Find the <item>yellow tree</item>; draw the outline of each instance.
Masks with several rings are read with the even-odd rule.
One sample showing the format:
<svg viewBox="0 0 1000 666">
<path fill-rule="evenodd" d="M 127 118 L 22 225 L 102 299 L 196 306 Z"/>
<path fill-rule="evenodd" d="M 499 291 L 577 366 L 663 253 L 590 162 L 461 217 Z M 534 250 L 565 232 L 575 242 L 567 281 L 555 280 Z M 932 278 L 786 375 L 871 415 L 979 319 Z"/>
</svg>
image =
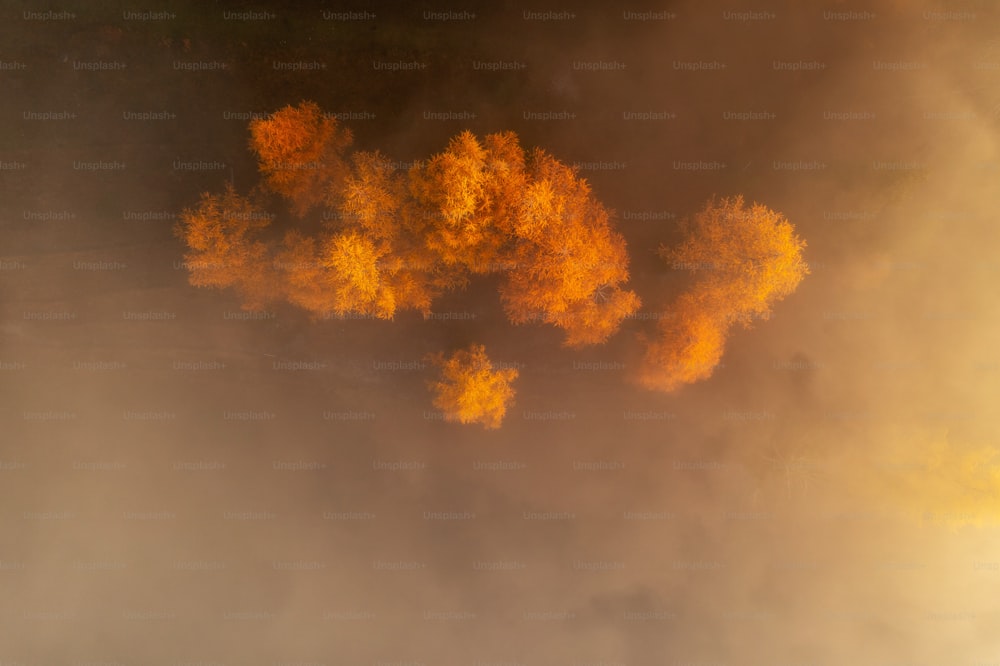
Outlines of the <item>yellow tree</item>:
<svg viewBox="0 0 1000 666">
<path fill-rule="evenodd" d="M 1000 449 L 991 443 L 979 444 L 951 442 L 946 432 L 944 438 L 928 445 L 914 445 L 910 455 L 914 457 L 919 456 L 923 465 L 919 463 L 905 467 L 886 483 L 888 490 L 909 509 L 919 508 L 924 524 L 940 524 L 955 528 L 967 525 L 982 526 L 996 526 L 1000 521 Z"/>
<path fill-rule="evenodd" d="M 755 319 L 769 316 L 773 303 L 791 294 L 809 271 L 801 255 L 806 243 L 795 235 L 793 226 L 780 214 L 760 204 L 745 205 L 742 196 L 708 201 L 702 211 L 681 225 L 687 237 L 676 249 L 660 248 L 660 254 L 676 268 L 698 274 L 695 284 L 677 300 L 673 318 L 660 320 L 657 339 L 647 341 L 645 363 L 636 380 L 648 388 L 671 392 L 681 387 L 710 377 L 722 356 L 730 327 L 738 322 L 748 329 Z"/>
<path fill-rule="evenodd" d="M 235 288 L 242 298 L 244 309 L 259 310 L 281 295 L 274 272 L 270 268 L 269 248 L 259 239 L 261 231 L 270 224 L 271 217 L 233 189 L 229 183 L 221 195 L 204 193 L 197 207 L 184 210 L 174 230 L 176 235 L 184 241 L 188 249 L 184 256 L 190 284 L 200 287 Z"/>
<path fill-rule="evenodd" d="M 479 423 L 488 429 L 495 429 L 499 427 L 515 394 L 511 384 L 518 377 L 518 370 L 511 368 L 495 369 L 489 359 L 483 345 L 471 345 L 468 349 L 456 351 L 450 358 L 444 359 L 442 354 L 432 355 L 431 359 L 441 370 L 439 379 L 429 384 L 435 396 L 432 404 L 443 412 L 445 421 L 464 423 Z"/>
<path fill-rule="evenodd" d="M 538 321 L 558 326 L 566 331 L 565 346 L 577 347 L 604 342 L 618 329 L 622 320 L 639 308 L 640 300 L 635 293 L 622 287 L 629 279 L 627 250 L 624 238 L 612 229 L 608 212 L 593 196 L 586 180 L 577 176 L 575 170 L 563 164 L 543 151 L 537 150 L 532 155 L 530 174 L 532 181 L 525 189 L 512 222 L 516 238 L 512 254 L 513 266 L 501 288 L 501 298 L 509 320 L 516 324 Z"/>
<path fill-rule="evenodd" d="M 257 156 L 259 167 L 268 188 L 288 199 L 296 215 L 303 216 L 312 208 L 333 198 L 340 192 L 347 169 L 342 156 L 352 141 L 351 131 L 340 128 L 334 117 L 323 114 L 314 102 L 303 102 L 296 106 L 287 106 L 265 118 L 252 120 L 250 124 L 250 147 Z"/>
</svg>

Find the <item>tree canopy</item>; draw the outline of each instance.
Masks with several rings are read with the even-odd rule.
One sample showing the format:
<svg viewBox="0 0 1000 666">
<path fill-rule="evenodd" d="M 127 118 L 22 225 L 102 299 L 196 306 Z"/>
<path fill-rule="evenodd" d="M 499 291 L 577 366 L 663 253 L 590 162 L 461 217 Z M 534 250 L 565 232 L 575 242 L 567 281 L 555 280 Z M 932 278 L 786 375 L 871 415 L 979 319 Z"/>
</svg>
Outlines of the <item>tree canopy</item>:
<svg viewBox="0 0 1000 666">
<path fill-rule="evenodd" d="M 562 328 L 565 345 L 574 348 L 604 343 L 641 304 L 637 294 L 627 288 L 629 259 L 624 238 L 614 230 L 610 215 L 577 171 L 539 148 L 527 154 L 512 131 L 489 134 L 481 139 L 466 130 L 451 139 L 443 151 L 403 169 L 378 151 L 346 152 L 352 141 L 351 133 L 312 102 L 303 102 L 250 122 L 250 147 L 257 157 L 265 188 L 284 197 L 298 218 L 319 206 L 331 213 L 321 234 L 308 236 L 303 229 L 289 229 L 281 243 L 250 240 L 256 227 L 227 226 L 226 242 L 205 246 L 210 220 L 224 209 L 240 210 L 251 204 L 230 189 L 220 198 L 207 194 L 204 205 L 188 214 L 192 222 L 179 232 L 197 259 L 220 266 L 192 271 L 192 284 L 240 289 L 248 306 L 263 307 L 270 299 L 283 298 L 318 317 L 325 313 L 356 314 L 391 320 L 397 311 L 414 309 L 427 314 L 434 300 L 446 291 L 463 288 L 473 276 L 502 273 L 501 301 L 508 319 L 514 324 L 541 323 Z"/>
<path fill-rule="evenodd" d="M 688 270 L 698 276 L 691 288 L 677 299 L 672 315 L 659 321 L 657 338 L 647 339 L 645 362 L 637 380 L 645 387 L 670 392 L 688 384 L 710 377 L 721 358 L 731 325 L 738 323 L 749 329 L 756 319 L 768 318 L 774 303 L 792 293 L 809 270 L 801 254 L 806 243 L 795 235 L 793 226 L 780 214 L 758 203 L 747 206 L 741 196 L 708 201 L 700 212 L 681 224 L 687 238 L 676 248 L 660 247 L 660 253 L 675 269 Z"/>
<path fill-rule="evenodd" d="M 250 148 L 257 155 L 259 168 L 269 189 L 287 198 L 296 214 L 302 216 L 317 205 L 336 199 L 347 171 L 343 155 L 352 142 L 351 131 L 341 128 L 333 116 L 323 114 L 318 105 L 312 102 L 303 102 L 296 106 L 287 106 L 265 118 L 255 118 L 250 123 Z"/>
<path fill-rule="evenodd" d="M 513 220 L 515 240 L 512 256 L 515 269 L 507 272 L 501 291 L 502 302 L 509 319 L 516 324 L 539 321 L 556 325 L 566 331 L 565 346 L 574 347 L 603 343 L 618 329 L 622 320 L 640 307 L 640 299 L 633 291 L 622 289 L 629 278 L 629 261 L 624 238 L 612 228 L 608 212 L 592 194 L 588 183 L 573 170 L 543 151 L 536 149 L 531 157 L 528 174 L 530 184 L 521 196 Z"/>
<path fill-rule="evenodd" d="M 513 368 L 495 369 L 486 354 L 485 346 L 473 344 L 467 349 L 457 351 L 447 360 L 440 354 L 431 356 L 431 360 L 440 367 L 440 378 L 430 384 L 434 395 L 434 406 L 442 410 L 445 420 L 462 423 L 479 423 L 488 429 L 495 429 L 499 427 L 515 394 L 511 384 L 518 377 L 518 370 Z"/>
<path fill-rule="evenodd" d="M 515 325 L 538 323 L 560 328 L 566 348 L 605 344 L 642 305 L 639 296 L 629 288 L 629 257 L 624 237 L 614 228 L 613 215 L 596 197 L 579 171 L 538 147 L 526 152 L 513 132 L 490 133 L 481 138 L 466 130 L 453 137 L 441 152 L 403 167 L 376 150 L 350 152 L 352 134 L 312 102 L 303 102 L 251 121 L 249 145 L 257 159 L 264 186 L 258 193 L 272 192 L 284 198 L 296 219 L 282 236 L 266 233 L 273 216 L 228 184 L 221 194 L 203 194 L 197 206 L 184 211 L 175 231 L 188 247 L 184 256 L 192 286 L 235 289 L 245 309 L 259 310 L 280 299 L 306 310 L 312 318 L 353 315 L 389 320 L 405 309 L 430 314 L 433 302 L 447 291 L 464 288 L 475 276 L 498 274 L 500 303 L 508 320 Z M 732 325 L 747 326 L 769 315 L 773 304 L 793 292 L 809 270 L 801 256 L 805 245 L 782 214 L 738 196 L 713 200 L 681 225 L 686 237 L 678 246 L 657 251 L 673 268 L 691 272 L 695 280 L 645 342 L 645 360 L 636 378 L 644 387 L 670 392 L 711 376 L 721 360 Z M 512 396 L 516 370 L 493 370 L 480 344 L 438 359 L 443 375 L 433 385 L 436 403 L 451 421 L 497 427 Z M 324 211 L 321 230 L 300 221 L 317 207 Z"/>
<path fill-rule="evenodd" d="M 261 239 L 261 232 L 271 223 L 271 216 L 236 191 L 228 182 L 222 195 L 204 193 L 198 205 L 183 211 L 174 231 L 187 245 L 184 261 L 189 273 L 189 281 L 193 286 L 219 288 L 233 287 L 240 295 L 245 309 L 260 309 L 281 295 L 281 287 L 270 264 L 268 245 Z"/>
</svg>

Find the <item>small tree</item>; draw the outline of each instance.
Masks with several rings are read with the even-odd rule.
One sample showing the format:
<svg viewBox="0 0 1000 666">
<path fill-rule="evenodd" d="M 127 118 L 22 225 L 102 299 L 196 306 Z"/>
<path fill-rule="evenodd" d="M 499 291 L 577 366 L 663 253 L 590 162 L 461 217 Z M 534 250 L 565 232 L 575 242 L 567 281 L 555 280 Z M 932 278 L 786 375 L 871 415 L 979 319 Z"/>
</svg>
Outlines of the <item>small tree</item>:
<svg viewBox="0 0 1000 666">
<path fill-rule="evenodd" d="M 691 291 L 682 295 L 677 301 L 671 316 L 659 320 L 656 337 L 646 340 L 645 358 L 636 380 L 646 389 L 673 392 L 685 385 L 702 381 L 710 377 L 722 358 L 729 326 L 713 309 L 713 304 L 696 291 Z"/>
<path fill-rule="evenodd" d="M 174 230 L 175 234 L 184 241 L 188 249 L 184 256 L 189 283 L 196 287 L 235 288 L 242 298 L 244 309 L 257 310 L 282 295 L 270 263 L 269 248 L 258 236 L 270 223 L 270 216 L 235 191 L 231 183 L 227 183 L 225 191 L 220 195 L 204 193 L 197 207 L 184 210 Z"/>
<path fill-rule="evenodd" d="M 334 311 L 339 314 L 359 313 L 373 316 L 380 319 L 392 319 L 396 309 L 396 301 L 394 291 L 387 281 L 379 264 L 380 259 L 388 252 L 387 248 L 356 232 L 352 231 L 339 234 L 326 240 L 323 250 L 322 263 L 336 273 L 335 304 Z"/>
<path fill-rule="evenodd" d="M 793 293 L 809 270 L 802 256 L 806 243 L 794 234 L 794 228 L 782 215 L 761 204 L 746 205 L 742 196 L 710 200 L 699 214 L 681 223 L 687 237 L 680 246 L 670 249 L 661 246 L 660 255 L 676 267 L 698 272 L 698 289 L 711 292 L 720 309 L 728 311 L 733 319 L 748 327 L 755 318 L 764 318 L 770 313 L 772 304 Z"/>
<path fill-rule="evenodd" d="M 323 114 L 316 103 L 303 102 L 296 106 L 287 106 L 263 119 L 253 119 L 250 124 L 250 147 L 258 157 L 259 168 L 269 189 L 287 198 L 291 203 L 293 212 L 301 217 L 314 207 L 331 199 L 340 191 L 347 171 L 343 156 L 352 141 L 350 130 L 340 128 L 334 117 Z"/>
<path fill-rule="evenodd" d="M 605 342 L 619 327 L 623 319 L 639 308 L 640 300 L 635 293 L 622 287 L 629 280 L 628 257 L 624 237 L 612 229 L 608 211 L 593 197 L 588 183 L 573 170 L 540 149 L 532 154 L 530 173 L 532 181 L 522 194 L 513 226 L 517 238 L 513 252 L 513 266 L 501 287 L 501 299 L 510 322 L 517 324 L 538 321 L 555 325 L 566 330 L 565 346 L 574 348 Z"/>
<path fill-rule="evenodd" d="M 286 233 L 276 257 L 274 264 L 284 285 L 288 301 L 310 313 L 312 319 L 317 319 L 335 311 L 337 307 L 337 296 L 336 291 L 339 281 L 335 272 L 321 260 L 320 252 L 316 238 L 307 236 L 295 229 Z"/>
<path fill-rule="evenodd" d="M 795 235 L 793 226 L 780 214 L 760 204 L 745 205 L 742 196 L 708 201 L 702 211 L 681 225 L 688 237 L 675 249 L 660 247 L 660 254 L 677 268 L 698 274 L 695 284 L 677 300 L 674 318 L 661 320 L 658 327 L 658 339 L 647 340 L 645 363 L 637 379 L 648 388 L 669 392 L 711 376 L 722 356 L 730 327 L 738 322 L 748 329 L 755 319 L 768 317 L 773 304 L 793 292 L 809 270 L 801 255 L 806 243 Z"/>
<path fill-rule="evenodd" d="M 491 273 L 501 258 L 508 240 L 494 213 L 506 202 L 500 199 L 506 195 L 506 180 L 516 175 L 518 147 L 508 139 L 490 139 L 485 147 L 470 131 L 464 131 L 451 139 L 446 150 L 411 168 L 408 175 L 412 202 L 408 218 L 410 227 L 443 266 L 473 273 Z"/>
<path fill-rule="evenodd" d="M 510 385 L 518 376 L 518 370 L 511 368 L 495 370 L 487 356 L 483 345 L 472 345 L 466 350 L 458 350 L 446 361 L 441 354 L 433 355 L 430 359 L 441 368 L 440 379 L 429 384 L 435 394 L 433 405 L 442 410 L 446 421 L 464 423 L 481 423 L 487 429 L 498 429 L 516 392 Z"/>
<path fill-rule="evenodd" d="M 339 210 L 347 226 L 357 227 L 378 240 L 390 241 L 399 235 L 399 213 L 404 202 L 406 182 L 393 164 L 380 152 L 356 151 L 351 156 L 351 168 L 343 183 L 342 191 L 335 194 L 330 203 Z"/>
</svg>

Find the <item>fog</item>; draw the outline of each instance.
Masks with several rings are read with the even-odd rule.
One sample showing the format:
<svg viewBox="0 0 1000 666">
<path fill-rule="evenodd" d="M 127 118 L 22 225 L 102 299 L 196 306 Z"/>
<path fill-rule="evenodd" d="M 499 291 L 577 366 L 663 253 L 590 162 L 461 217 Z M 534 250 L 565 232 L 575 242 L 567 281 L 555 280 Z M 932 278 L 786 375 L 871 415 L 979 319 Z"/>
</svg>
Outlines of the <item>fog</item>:
<svg viewBox="0 0 1000 666">
<path fill-rule="evenodd" d="M 307 7 L 166 2 L 135 9 L 72 3 L 4 8 L 0 60 L 5 128 L 0 165 L 0 664 L 368 664 L 589 665 L 994 664 L 1000 657 L 1000 444 L 998 438 L 1000 239 L 995 213 L 1000 205 L 1000 15 L 991 2 L 788 2 L 747 7 L 697 1 L 620 8 L 521 4 Z M 286 302 L 249 314 L 232 291 L 191 287 L 174 224 L 203 192 L 249 191 L 260 183 L 246 128 L 250 118 L 306 99 L 340 115 L 360 148 L 406 162 L 429 158 L 464 128 L 481 135 L 508 130 L 581 170 L 629 243 L 631 282 L 644 306 L 604 345 L 571 351 L 552 326 L 508 324 L 491 276 L 436 301 L 433 310 L 476 316 L 445 321 L 401 311 L 392 322 L 350 318 L 315 321 Z M 656 256 L 657 247 L 679 242 L 678 224 L 712 197 L 741 195 L 783 213 L 805 241 L 810 275 L 751 330 L 734 329 L 714 376 L 670 394 L 643 390 L 631 379 L 643 355 L 639 342 L 693 279 Z M 475 343 L 520 370 L 514 402 L 499 430 L 444 422 L 432 405 L 424 356 Z M 293 228 L 297 219 L 273 197 L 278 229 Z"/>
</svg>

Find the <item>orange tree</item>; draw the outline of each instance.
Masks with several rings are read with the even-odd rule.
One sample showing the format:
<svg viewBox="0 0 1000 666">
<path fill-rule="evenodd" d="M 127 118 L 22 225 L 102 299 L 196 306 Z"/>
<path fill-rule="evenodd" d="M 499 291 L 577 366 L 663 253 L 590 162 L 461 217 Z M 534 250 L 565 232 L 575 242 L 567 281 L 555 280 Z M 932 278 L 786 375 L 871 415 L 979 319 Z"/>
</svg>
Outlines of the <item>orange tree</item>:
<svg viewBox="0 0 1000 666">
<path fill-rule="evenodd" d="M 710 200 L 698 214 L 681 224 L 687 238 L 676 248 L 660 247 L 660 255 L 675 267 L 699 272 L 698 287 L 711 291 L 732 320 L 748 325 L 756 318 L 765 318 L 770 312 L 773 303 L 794 292 L 800 282 L 809 271 L 802 255 L 806 243 L 795 235 L 793 226 L 782 215 L 759 203 L 746 205 L 742 196 Z"/>
<path fill-rule="evenodd" d="M 287 106 L 265 118 L 253 119 L 250 124 L 250 147 L 257 156 L 259 168 L 269 189 L 287 198 L 295 215 L 303 216 L 314 207 L 336 197 L 339 192 L 347 169 L 342 156 L 353 140 L 350 131 L 341 128 L 334 117 L 323 114 L 314 102 L 303 102 L 296 106 Z"/>
<path fill-rule="evenodd" d="M 407 269 L 399 259 L 391 256 L 389 246 L 354 229 L 335 233 L 325 233 L 319 238 L 307 236 L 298 231 L 290 231 L 285 237 L 274 264 L 281 273 L 289 301 L 308 311 L 314 319 L 334 315 L 356 314 L 381 319 L 392 319 L 399 308 L 411 308 L 429 312 L 430 300 L 427 284 L 419 272 Z"/>
<path fill-rule="evenodd" d="M 483 345 L 471 345 L 468 349 L 456 351 L 448 360 L 440 354 L 430 355 L 430 360 L 440 367 L 440 378 L 429 384 L 435 395 L 433 405 L 443 411 L 445 421 L 464 423 L 479 423 L 488 429 L 495 429 L 499 427 L 515 394 L 511 384 L 518 377 L 518 370 L 511 368 L 495 369 L 489 359 Z"/>
<path fill-rule="evenodd" d="M 235 288 L 242 297 L 244 309 L 262 309 L 268 303 L 282 296 L 282 290 L 271 266 L 268 245 L 260 239 L 260 234 L 271 222 L 270 216 L 234 190 L 228 182 L 222 195 L 204 193 L 198 205 L 182 212 L 174 232 L 188 246 L 184 258 L 190 284 L 200 287 Z"/>
<path fill-rule="evenodd" d="M 501 288 L 501 298 L 509 320 L 516 324 L 538 321 L 555 325 L 565 330 L 564 344 L 570 348 L 603 343 L 618 329 L 622 320 L 639 308 L 640 300 L 634 292 L 623 288 L 629 277 L 625 239 L 612 229 L 608 212 L 593 196 L 586 180 L 577 176 L 576 171 L 537 148 L 532 154 L 529 169 L 530 180 L 520 196 L 515 214 L 510 221 L 515 238 L 511 255 L 514 268 L 506 273 L 506 279 Z"/>
<path fill-rule="evenodd" d="M 672 392 L 686 385 L 707 379 L 712 375 L 723 354 L 729 326 L 714 310 L 715 304 L 706 292 L 694 289 L 678 298 L 672 311 L 659 320 L 656 338 L 644 338 L 646 344 L 645 361 L 641 367 L 637 378 L 640 384 L 648 389 Z"/>
<path fill-rule="evenodd" d="M 809 270 L 802 256 L 806 243 L 795 235 L 793 226 L 780 214 L 760 204 L 746 205 L 742 196 L 708 201 L 700 213 L 681 224 L 687 238 L 675 249 L 660 247 L 661 256 L 671 262 L 673 267 L 699 274 L 695 284 L 677 300 L 674 316 L 660 321 L 657 339 L 647 340 L 645 363 L 637 378 L 647 388 L 670 391 L 710 376 L 722 355 L 729 328 L 738 322 L 748 329 L 756 318 L 768 318 L 773 304 L 793 292 Z"/>
<path fill-rule="evenodd" d="M 469 131 L 464 131 L 449 141 L 446 150 L 411 168 L 408 174 L 410 198 L 404 214 L 405 224 L 413 237 L 419 238 L 429 260 L 437 264 L 458 284 L 465 283 L 469 274 L 488 274 L 507 268 L 511 239 L 511 219 L 526 182 L 524 153 L 513 132 L 487 135 L 482 142 Z"/>
<path fill-rule="evenodd" d="M 425 232 L 425 228 L 416 229 L 411 221 L 417 217 L 412 199 L 409 195 L 406 175 L 392 162 L 379 152 L 358 151 L 351 155 L 351 167 L 341 190 L 331 201 L 339 212 L 340 223 L 332 226 L 343 232 L 355 233 L 377 247 L 376 265 L 386 288 L 391 290 L 394 309 L 414 309 L 429 313 L 431 302 L 444 290 L 465 285 L 464 275 L 450 267 L 444 266 L 419 232 Z"/>
<path fill-rule="evenodd" d="M 398 235 L 400 210 L 403 204 L 406 184 L 395 164 L 379 152 L 357 151 L 350 156 L 350 168 L 342 183 L 342 189 L 330 199 L 346 225 L 355 226 L 379 240 L 391 241 Z"/>
</svg>

